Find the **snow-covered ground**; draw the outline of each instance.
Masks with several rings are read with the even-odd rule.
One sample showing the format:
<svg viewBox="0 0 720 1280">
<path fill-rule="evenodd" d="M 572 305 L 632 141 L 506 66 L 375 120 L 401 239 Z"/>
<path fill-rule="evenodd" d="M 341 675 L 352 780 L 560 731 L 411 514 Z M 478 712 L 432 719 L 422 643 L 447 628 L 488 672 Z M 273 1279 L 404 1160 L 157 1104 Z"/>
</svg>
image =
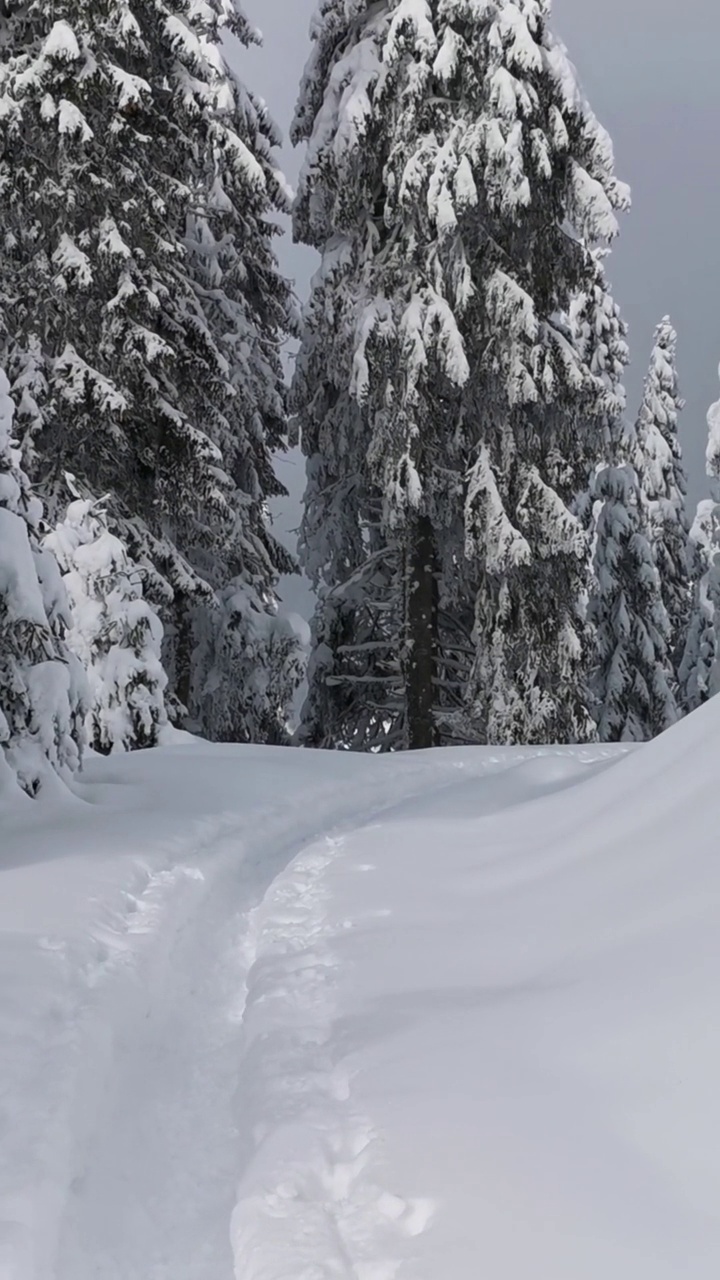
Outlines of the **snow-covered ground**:
<svg viewBox="0 0 720 1280">
<path fill-rule="evenodd" d="M 187 743 L 90 765 L 78 799 L 0 797 L 0 1278 L 7 1280 L 518 1280 L 716 1280 L 720 1272 L 720 880 L 719 701 L 643 749 L 467 750 L 382 758 Z"/>
</svg>

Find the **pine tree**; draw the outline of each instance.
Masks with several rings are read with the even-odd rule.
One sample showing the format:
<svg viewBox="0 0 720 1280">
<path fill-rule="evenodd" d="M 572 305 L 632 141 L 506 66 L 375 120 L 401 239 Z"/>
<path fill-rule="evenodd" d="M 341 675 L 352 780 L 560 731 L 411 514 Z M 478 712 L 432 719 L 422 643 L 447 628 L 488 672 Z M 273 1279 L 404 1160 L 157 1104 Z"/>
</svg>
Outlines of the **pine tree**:
<svg viewBox="0 0 720 1280">
<path fill-rule="evenodd" d="M 321 593 L 305 733 L 357 745 L 430 745 L 434 725 L 466 699 L 477 737 L 485 741 L 580 741 L 593 733 L 587 707 L 583 602 L 589 572 L 587 536 L 574 506 L 603 454 L 607 400 L 615 395 L 622 361 L 595 368 L 576 339 L 571 310 L 582 294 L 589 328 L 598 333 L 612 308 L 596 249 L 614 237 L 627 194 L 614 178 L 611 143 L 583 100 L 564 52 L 549 33 L 549 0 L 449 1 L 440 5 L 391 0 L 378 4 L 323 0 L 293 132 L 309 149 L 295 209 L 295 235 L 324 255 L 307 314 L 294 393 L 310 475 L 301 554 Z M 363 729 L 361 699 L 372 689 L 374 719 Z"/>
<path fill-rule="evenodd" d="M 89 6 L 82 0 L 34 1 L 10 7 L 5 26 L 0 84 L 3 150 L 0 162 L 1 294 L 14 321 L 1 342 L 12 381 L 24 449 L 55 519 L 62 506 L 62 474 L 68 466 L 91 491 L 112 493 L 113 529 L 148 575 L 149 588 L 166 615 L 166 655 L 175 700 L 189 705 L 201 680 L 197 654 L 218 610 L 217 592 L 240 581 L 274 613 L 277 575 L 291 566 L 269 531 L 265 501 L 279 490 L 270 457 L 285 427 L 279 344 L 291 323 L 289 285 L 280 277 L 274 255 L 272 213 L 287 202 L 272 156 L 276 135 L 264 109 L 234 80 L 222 56 L 222 39 L 231 32 L 247 45 L 254 35 L 233 0 L 154 0 Z"/>
<path fill-rule="evenodd" d="M 63 642 L 69 619 L 67 602 L 53 556 L 38 547 L 37 532 L 43 508 L 33 493 L 13 439 L 14 408 L 6 375 L 0 371 L 0 759 L 24 790 L 34 796 L 53 771 L 67 782 L 79 767 L 82 753 L 85 686 L 81 666 Z"/>
<path fill-rule="evenodd" d="M 635 470 L 627 463 L 601 468 L 595 479 L 594 491 L 597 505 L 595 539 L 595 587 L 590 606 L 590 617 L 595 629 L 597 666 L 592 683 L 600 741 L 605 742 L 642 742 L 657 736 L 679 719 L 669 654 L 670 626 L 662 596 L 660 580 L 647 532 L 643 499 Z"/>
<path fill-rule="evenodd" d="M 67 645 L 82 663 L 88 675 L 89 694 L 86 724 L 91 747 L 104 754 L 156 746 L 167 720 L 163 694 L 168 681 L 161 664 L 162 626 L 156 613 L 143 598 L 142 575 L 119 539 L 108 531 L 103 503 L 77 497 L 69 505 L 64 520 L 45 538 L 42 546 L 53 554 L 61 569 L 70 605 L 71 626 L 67 634 Z"/>
<path fill-rule="evenodd" d="M 650 545 L 659 574 L 662 596 L 670 626 L 670 651 L 675 671 L 679 668 L 687 636 L 691 589 L 689 526 L 685 505 L 687 485 L 678 433 L 678 415 L 684 404 L 679 395 L 676 362 L 677 336 L 667 316 L 656 329 L 654 346 L 636 429 L 636 442 L 633 460 L 645 507 Z"/>
</svg>

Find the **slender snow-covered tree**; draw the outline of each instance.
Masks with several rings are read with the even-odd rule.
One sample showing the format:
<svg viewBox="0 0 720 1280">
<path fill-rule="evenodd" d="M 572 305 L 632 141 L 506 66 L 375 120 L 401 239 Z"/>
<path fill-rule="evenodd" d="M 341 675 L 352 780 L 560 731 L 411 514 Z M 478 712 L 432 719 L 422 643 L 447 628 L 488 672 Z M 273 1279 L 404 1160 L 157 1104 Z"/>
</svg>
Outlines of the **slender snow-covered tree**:
<svg viewBox="0 0 720 1280">
<path fill-rule="evenodd" d="M 590 619 L 594 626 L 597 651 L 597 666 L 592 684 L 600 740 L 604 742 L 642 742 L 659 735 L 679 719 L 672 668 L 669 658 L 670 628 L 659 576 L 648 535 L 642 495 L 635 470 L 629 464 L 608 466 L 600 470 L 593 485 L 597 504 L 595 540 L 595 587 L 590 606 Z"/>
<path fill-rule="evenodd" d="M 190 718 L 222 740 L 275 741 L 284 738 L 287 716 L 303 672 L 303 656 L 295 628 L 278 615 L 277 576 L 295 571 L 295 562 L 273 536 L 267 514 L 268 499 L 285 494 L 272 466 L 272 452 L 285 447 L 287 431 L 286 393 L 280 348 L 282 336 L 296 329 L 297 319 L 288 283 L 279 274 L 272 241 L 278 230 L 267 214 L 288 208 L 288 194 L 272 153 L 280 139 L 264 105 L 230 74 L 220 52 L 221 39 L 231 33 L 245 46 L 258 39 L 234 0 L 217 0 L 206 9 L 214 96 L 212 149 L 207 158 L 201 198 L 188 220 L 187 240 L 193 284 L 226 362 L 231 393 L 229 409 L 223 416 L 220 440 L 236 490 L 235 548 L 221 581 L 211 563 L 206 573 L 216 584 L 217 609 L 196 611 L 197 662 L 189 690 Z"/>
<path fill-rule="evenodd" d="M 578 741 L 594 733 L 587 706 L 583 601 L 588 579 L 588 539 L 574 505 L 605 452 L 603 430 L 608 398 L 615 394 L 623 361 L 595 367 L 577 340 L 570 313 L 581 295 L 594 334 L 612 308 L 597 251 L 613 238 L 628 193 L 614 178 L 612 148 L 581 94 L 564 50 L 549 32 L 550 0 L 443 1 L 322 0 L 313 28 L 314 47 L 303 85 L 293 134 L 309 146 L 295 209 L 295 236 L 323 254 L 307 314 L 294 392 L 309 475 L 302 539 L 303 562 L 321 590 L 305 730 L 309 739 L 367 745 L 431 745 L 439 716 L 465 698 L 477 737 L 486 741 Z M 372 690 L 373 722 L 363 721 L 363 698 Z"/>
<path fill-rule="evenodd" d="M 168 620 L 166 654 L 175 699 L 188 705 L 200 680 L 196 653 L 217 609 L 217 591 L 241 581 L 274 612 L 277 576 L 289 565 L 269 530 L 265 501 L 279 490 L 270 459 L 285 426 L 279 345 L 290 324 L 290 292 L 275 263 L 273 212 L 286 204 L 285 190 L 273 160 L 275 133 L 264 109 L 232 76 L 222 54 L 222 39 L 231 32 L 247 45 L 255 36 L 234 0 L 122 0 L 109 6 L 74 0 L 10 2 L 3 18 L 0 125 L 0 294 L 6 301 L 5 330 L 0 339 L 16 399 L 24 451 L 54 519 L 60 514 L 63 472 L 68 466 L 91 491 L 112 493 L 113 527 L 149 576 L 149 587 Z"/>
<path fill-rule="evenodd" d="M 81 762 L 85 688 L 81 665 L 64 644 L 64 634 L 69 624 L 69 612 L 58 568 L 51 555 L 39 548 L 37 532 L 43 507 L 33 493 L 13 438 L 14 407 L 5 374 L 0 370 L 0 762 L 26 792 L 34 796 L 53 771 L 68 781 Z"/>
<path fill-rule="evenodd" d="M 678 432 L 678 417 L 683 404 L 679 394 L 676 361 L 677 336 L 667 316 L 656 329 L 654 345 L 635 434 L 635 446 L 632 460 L 637 474 L 646 515 L 648 536 L 659 575 L 662 595 L 670 626 L 670 651 L 675 671 L 679 668 L 687 636 L 691 589 L 691 552 L 686 504 L 687 484 Z"/>
<path fill-rule="evenodd" d="M 162 630 L 161 620 L 143 596 L 143 576 L 118 537 L 108 531 L 103 503 L 76 496 L 67 509 L 65 517 L 43 541 L 43 548 L 52 552 L 60 567 L 70 606 L 71 625 L 67 634 L 67 644 L 86 668 L 89 690 L 86 724 L 90 745 L 102 754 L 156 746 L 167 719 L 163 693 L 168 681 L 161 662 Z"/>
<path fill-rule="evenodd" d="M 693 591 L 686 646 L 680 669 L 681 700 L 686 709 L 691 712 L 720 691 L 720 400 L 711 405 L 707 415 L 708 439 L 706 454 L 706 470 L 711 482 L 711 497 L 699 504 L 691 535 L 691 543 L 694 553 Z"/>
<path fill-rule="evenodd" d="M 684 711 L 692 712 L 705 703 L 717 690 L 716 674 L 719 648 L 716 621 L 720 607 L 720 573 L 716 562 L 718 554 L 718 507 L 713 499 L 705 499 L 698 504 L 696 516 L 690 532 L 690 545 L 692 592 L 686 640 L 679 671 L 679 702 Z"/>
</svg>

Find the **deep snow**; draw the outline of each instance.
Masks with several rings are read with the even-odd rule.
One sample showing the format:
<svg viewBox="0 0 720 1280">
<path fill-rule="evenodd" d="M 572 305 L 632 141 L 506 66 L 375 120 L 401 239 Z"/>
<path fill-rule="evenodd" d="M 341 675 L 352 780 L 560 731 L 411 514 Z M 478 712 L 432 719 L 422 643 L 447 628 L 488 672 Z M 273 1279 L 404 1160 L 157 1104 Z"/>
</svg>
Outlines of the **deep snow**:
<svg viewBox="0 0 720 1280">
<path fill-rule="evenodd" d="M 91 762 L 78 798 L 0 796 L 0 1277 L 4 1280 L 448 1280 L 601 1280 L 716 1280 L 720 1270 L 720 1026 L 716 1011 L 720 961 L 720 806 L 714 748 L 720 732 L 720 702 L 641 749 L 464 750 L 382 758 L 180 742 L 157 751 Z"/>
</svg>

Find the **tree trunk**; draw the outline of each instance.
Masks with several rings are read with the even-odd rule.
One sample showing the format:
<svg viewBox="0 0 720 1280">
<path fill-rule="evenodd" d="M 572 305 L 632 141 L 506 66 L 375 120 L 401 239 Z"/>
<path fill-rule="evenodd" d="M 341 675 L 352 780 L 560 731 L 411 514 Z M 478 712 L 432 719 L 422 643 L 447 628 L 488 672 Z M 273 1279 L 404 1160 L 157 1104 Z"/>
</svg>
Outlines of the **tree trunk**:
<svg viewBox="0 0 720 1280">
<path fill-rule="evenodd" d="M 183 712 L 183 723 L 177 727 L 184 727 L 187 720 L 190 705 L 191 689 L 193 642 L 192 624 L 187 596 L 177 595 L 174 608 L 175 646 L 174 664 L 175 684 L 174 692 Z"/>
<path fill-rule="evenodd" d="M 405 672 L 407 716 L 406 723 L 406 747 L 410 750 L 427 749 L 436 745 L 437 737 L 433 714 L 435 699 L 434 681 L 435 671 L 437 616 L 435 538 L 432 524 L 428 516 L 418 516 L 410 526 L 406 558 L 406 649 Z"/>
</svg>

